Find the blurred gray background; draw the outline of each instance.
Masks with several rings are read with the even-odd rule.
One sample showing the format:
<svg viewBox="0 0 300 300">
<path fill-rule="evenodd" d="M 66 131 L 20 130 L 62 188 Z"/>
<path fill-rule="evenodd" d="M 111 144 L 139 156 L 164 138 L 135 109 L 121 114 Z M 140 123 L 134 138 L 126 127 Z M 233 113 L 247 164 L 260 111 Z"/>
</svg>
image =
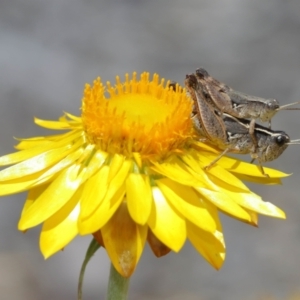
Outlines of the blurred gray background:
<svg viewBox="0 0 300 300">
<path fill-rule="evenodd" d="M 106 80 L 113 81 L 116 74 L 123 76 L 126 72 L 141 71 L 157 72 L 162 76 L 182 83 L 186 73 L 192 72 L 199 66 L 205 67 L 213 76 L 238 90 L 263 97 L 276 98 L 283 104 L 300 100 L 300 0 L 217 0 L 213 1 L 195 0 L 152 1 L 124 0 L 80 0 L 0 0 L 0 154 L 12 152 L 15 143 L 12 136 L 27 137 L 49 133 L 36 127 L 32 121 L 34 116 L 46 119 L 57 119 L 64 110 L 78 115 L 84 84 L 99 76 Z M 285 210 L 288 217 L 285 221 L 261 217 L 258 229 L 248 226 L 226 217 L 222 217 L 227 245 L 227 259 L 221 271 L 215 271 L 188 243 L 179 254 L 172 254 L 159 259 L 154 257 L 147 246 L 131 282 L 129 299 L 203 299 L 207 300 L 222 299 L 240 300 L 263 299 L 269 296 L 273 299 L 285 299 L 300 291 L 300 201 L 299 197 L 300 165 L 300 146 L 290 146 L 280 158 L 269 165 L 294 175 L 284 181 L 282 186 L 250 186 L 266 200 L 272 202 Z M 16 229 L 25 194 L 2 198 L 0 205 L 0 295 L 1 300 L 76 299 L 77 275 L 91 237 L 77 238 L 63 251 L 45 261 L 40 253 L 38 243 L 40 227 L 23 234 Z M 99 251 L 88 266 L 84 287 L 84 300 L 105 299 L 109 262 L 104 251 Z M 281 112 L 273 119 L 272 128 L 285 130 L 293 138 L 300 138 L 300 112 Z"/>
</svg>

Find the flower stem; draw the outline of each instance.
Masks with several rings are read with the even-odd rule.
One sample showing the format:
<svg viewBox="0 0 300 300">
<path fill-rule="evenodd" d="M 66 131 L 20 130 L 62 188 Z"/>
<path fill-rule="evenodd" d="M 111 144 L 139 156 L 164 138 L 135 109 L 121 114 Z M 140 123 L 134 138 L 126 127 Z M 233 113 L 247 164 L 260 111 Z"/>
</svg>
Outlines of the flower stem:
<svg viewBox="0 0 300 300">
<path fill-rule="evenodd" d="M 126 300 L 128 292 L 130 278 L 125 278 L 119 274 L 112 264 L 111 263 L 109 279 L 108 285 L 107 300 Z"/>
</svg>

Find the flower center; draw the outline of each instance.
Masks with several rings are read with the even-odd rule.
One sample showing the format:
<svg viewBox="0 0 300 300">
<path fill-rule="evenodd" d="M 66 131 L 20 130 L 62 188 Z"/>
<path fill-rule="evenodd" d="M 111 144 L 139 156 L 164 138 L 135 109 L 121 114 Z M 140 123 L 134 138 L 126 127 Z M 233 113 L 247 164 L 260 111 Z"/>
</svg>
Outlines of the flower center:
<svg viewBox="0 0 300 300">
<path fill-rule="evenodd" d="M 169 81 L 164 87 L 164 78 L 160 82 L 158 74 L 154 74 L 152 81 L 149 81 L 149 73 L 142 73 L 140 80 L 137 80 L 135 72 L 131 79 L 127 73 L 125 82 L 121 83 L 119 77 L 116 78 L 116 86 L 114 87 L 108 82 L 106 87 L 109 97 L 105 97 L 105 88 L 99 77 L 94 81 L 93 86 L 86 85 L 82 102 L 82 117 L 84 129 L 89 142 L 94 144 L 100 149 L 112 153 L 120 153 L 130 157 L 134 151 L 147 156 L 158 155 L 163 156 L 171 152 L 177 151 L 184 147 L 187 141 L 193 134 L 193 128 L 190 116 L 192 108 L 191 100 L 186 95 L 186 91 L 177 85 L 175 91 L 169 87 Z"/>
</svg>

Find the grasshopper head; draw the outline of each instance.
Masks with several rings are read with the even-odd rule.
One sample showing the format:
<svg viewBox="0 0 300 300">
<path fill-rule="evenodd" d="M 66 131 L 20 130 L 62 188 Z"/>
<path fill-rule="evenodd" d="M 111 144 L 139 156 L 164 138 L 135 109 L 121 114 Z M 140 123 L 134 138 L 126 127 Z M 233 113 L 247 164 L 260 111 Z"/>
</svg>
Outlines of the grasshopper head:
<svg viewBox="0 0 300 300">
<path fill-rule="evenodd" d="M 267 99 L 264 103 L 264 105 L 261 111 L 260 118 L 262 122 L 266 122 L 271 120 L 273 116 L 277 113 L 280 108 L 280 106 L 277 100 L 275 99 Z"/>
<path fill-rule="evenodd" d="M 264 150 L 261 152 L 261 156 L 260 158 L 262 162 L 272 161 L 273 160 L 277 158 L 281 155 L 291 142 L 290 139 L 289 135 L 282 131 L 273 131 L 268 140 L 264 142 L 265 144 Z"/>
<path fill-rule="evenodd" d="M 265 122 L 266 121 L 270 121 L 271 119 L 278 111 L 283 110 L 300 110 L 300 108 L 296 108 L 290 107 L 300 103 L 299 101 L 281 106 L 279 104 L 277 100 L 273 99 L 267 99 L 267 101 L 264 101 L 264 106 L 261 111 L 260 116 L 261 121 Z"/>
<path fill-rule="evenodd" d="M 197 79 L 195 75 L 196 74 L 187 74 L 186 77 L 185 81 L 185 85 L 188 91 L 191 89 L 189 88 L 195 89 L 193 90 L 197 89 L 198 83 Z"/>
</svg>

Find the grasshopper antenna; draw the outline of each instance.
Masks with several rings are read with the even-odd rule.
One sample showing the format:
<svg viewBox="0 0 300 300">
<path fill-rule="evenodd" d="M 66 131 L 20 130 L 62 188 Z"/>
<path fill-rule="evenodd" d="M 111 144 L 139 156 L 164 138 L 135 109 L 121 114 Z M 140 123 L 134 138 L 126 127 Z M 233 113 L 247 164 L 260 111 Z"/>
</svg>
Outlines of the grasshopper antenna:
<svg viewBox="0 0 300 300">
<path fill-rule="evenodd" d="M 292 145 L 296 145 L 300 144 L 300 139 L 296 139 L 298 140 L 292 140 L 289 142 L 285 144 Z"/>
<path fill-rule="evenodd" d="M 276 111 L 285 110 L 300 110 L 300 108 L 288 108 L 288 107 L 298 104 L 300 104 L 300 101 L 299 101 L 297 102 L 296 102 L 288 104 L 281 106 L 277 109 L 276 110 Z"/>
</svg>

